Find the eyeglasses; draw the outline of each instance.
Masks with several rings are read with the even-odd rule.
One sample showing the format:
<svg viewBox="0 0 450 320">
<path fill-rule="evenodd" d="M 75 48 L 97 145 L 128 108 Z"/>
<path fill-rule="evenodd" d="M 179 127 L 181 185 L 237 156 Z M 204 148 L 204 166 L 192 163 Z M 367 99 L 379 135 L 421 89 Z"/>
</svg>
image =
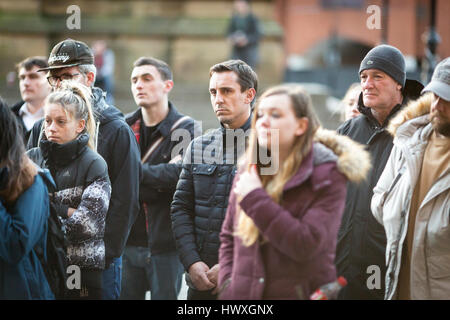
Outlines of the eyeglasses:
<svg viewBox="0 0 450 320">
<path fill-rule="evenodd" d="M 52 87 L 55 87 L 57 85 L 58 81 L 68 80 L 72 80 L 73 77 L 79 75 L 80 75 L 80 73 L 77 73 L 73 74 L 64 74 L 60 76 L 48 76 L 47 79 L 49 83 Z"/>
</svg>

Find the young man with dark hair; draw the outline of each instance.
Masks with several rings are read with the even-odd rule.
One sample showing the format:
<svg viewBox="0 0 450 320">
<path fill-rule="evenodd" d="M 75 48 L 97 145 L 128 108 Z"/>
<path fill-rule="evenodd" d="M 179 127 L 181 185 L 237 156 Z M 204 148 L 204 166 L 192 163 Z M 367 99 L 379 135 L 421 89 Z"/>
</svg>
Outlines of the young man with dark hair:
<svg viewBox="0 0 450 320">
<path fill-rule="evenodd" d="M 13 106 L 11 109 L 16 116 L 20 125 L 21 126 L 25 143 L 27 142 L 34 123 L 43 117 L 43 107 L 45 99 L 51 91 L 51 87 L 47 81 L 45 74 L 37 71 L 41 68 L 48 67 L 47 58 L 42 56 L 35 56 L 33 57 L 29 57 L 20 62 L 16 65 L 19 81 L 20 92 L 22 100 Z"/>
<path fill-rule="evenodd" d="M 174 149 L 185 139 L 186 146 L 194 138 L 194 120 L 181 114 L 169 100 L 168 96 L 174 85 L 170 68 L 165 62 L 151 57 L 141 57 L 135 62 L 131 77 L 131 89 L 135 101 L 139 108 L 133 113 L 125 117 L 127 122 L 133 130 L 141 151 L 143 179 L 140 186 L 140 212 L 131 230 L 125 250 L 123 264 L 123 281 L 121 299 L 130 299 L 139 300 L 145 298 L 146 291 L 150 290 L 152 300 L 176 300 L 181 288 L 183 269 L 178 257 L 171 227 L 170 212 L 170 206 L 181 169 L 182 147 L 179 154 Z M 181 129 L 187 134 L 175 137 L 174 132 L 178 133 Z"/>
<path fill-rule="evenodd" d="M 186 278 L 188 286 L 188 300 L 198 300 L 216 299 L 219 288 L 217 287 L 218 273 L 218 253 L 220 244 L 219 235 L 228 204 L 228 199 L 236 169 L 237 160 L 245 150 L 245 146 L 238 142 L 245 143 L 246 132 L 251 126 L 251 105 L 256 96 L 257 84 L 257 76 L 250 66 L 240 60 L 229 60 L 211 67 L 209 89 L 212 107 L 221 124 L 220 128 L 214 130 L 192 141 L 183 160 L 183 166 L 173 199 L 171 211 L 172 225 L 180 258 L 186 271 Z"/>
</svg>

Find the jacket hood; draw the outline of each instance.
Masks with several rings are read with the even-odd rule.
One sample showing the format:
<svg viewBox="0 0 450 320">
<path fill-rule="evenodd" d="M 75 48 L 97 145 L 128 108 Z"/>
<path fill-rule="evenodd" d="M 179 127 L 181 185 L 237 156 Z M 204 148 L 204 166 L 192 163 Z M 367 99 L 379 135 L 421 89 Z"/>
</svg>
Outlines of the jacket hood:
<svg viewBox="0 0 450 320">
<path fill-rule="evenodd" d="M 316 133 L 314 139 L 315 141 L 320 143 L 329 149 L 323 148 L 316 148 L 316 155 L 314 160 L 316 164 L 326 162 L 337 158 L 336 162 L 338 170 L 348 178 L 351 182 L 360 182 L 366 178 L 367 174 L 371 167 L 370 155 L 368 151 L 366 151 L 363 145 L 356 142 L 346 136 L 340 135 L 334 131 L 322 128 L 319 128 Z"/>
<path fill-rule="evenodd" d="M 97 120 L 100 124 L 104 124 L 111 121 L 118 119 L 124 119 L 123 113 L 119 111 L 116 107 L 111 106 L 107 104 L 105 99 L 106 93 L 99 88 L 95 87 L 92 88 L 93 102 L 93 108 L 94 114 Z"/>
<path fill-rule="evenodd" d="M 390 122 L 388 126 L 388 131 L 391 135 L 395 137 L 397 133 L 398 128 L 402 125 L 408 121 L 425 115 L 430 113 L 430 110 L 432 98 L 432 93 L 428 93 L 421 97 L 417 100 L 409 102 L 407 106 L 393 118 Z M 424 122 L 429 123 L 428 118 Z"/>
</svg>

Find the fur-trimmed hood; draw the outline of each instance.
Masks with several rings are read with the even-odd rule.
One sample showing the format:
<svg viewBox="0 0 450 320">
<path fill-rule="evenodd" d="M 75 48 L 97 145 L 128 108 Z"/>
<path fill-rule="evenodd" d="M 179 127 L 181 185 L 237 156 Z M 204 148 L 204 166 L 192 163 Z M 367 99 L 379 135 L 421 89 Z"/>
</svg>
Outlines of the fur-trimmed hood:
<svg viewBox="0 0 450 320">
<path fill-rule="evenodd" d="M 317 130 L 314 139 L 315 141 L 320 143 L 332 151 L 337 158 L 336 162 L 339 171 L 343 174 L 351 181 L 356 182 L 360 182 L 366 178 L 367 174 L 371 167 L 370 155 L 368 151 L 366 151 L 363 145 L 356 142 L 346 136 L 341 135 L 331 130 L 321 128 Z"/>
<path fill-rule="evenodd" d="M 413 119 L 421 117 L 420 121 L 421 125 L 427 125 L 430 121 L 428 117 L 422 117 L 425 115 L 429 114 L 432 100 L 432 92 L 424 95 L 418 99 L 414 101 L 409 102 L 406 107 L 397 114 L 390 122 L 387 129 L 390 134 L 395 137 L 400 126 Z"/>
</svg>

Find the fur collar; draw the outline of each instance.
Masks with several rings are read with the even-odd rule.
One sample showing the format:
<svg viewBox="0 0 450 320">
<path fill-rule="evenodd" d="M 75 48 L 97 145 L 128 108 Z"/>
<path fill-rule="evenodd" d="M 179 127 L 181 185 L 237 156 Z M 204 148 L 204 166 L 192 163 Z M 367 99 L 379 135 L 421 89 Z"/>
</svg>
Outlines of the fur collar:
<svg viewBox="0 0 450 320">
<path fill-rule="evenodd" d="M 370 156 L 369 152 L 365 150 L 364 146 L 354 141 L 347 136 L 339 135 L 334 131 L 321 128 L 315 133 L 314 141 L 319 142 L 330 150 L 337 158 L 336 162 L 339 171 L 347 177 L 350 181 L 359 182 L 365 179 L 371 167 Z"/>
<path fill-rule="evenodd" d="M 418 118 L 430 113 L 430 110 L 432 98 L 432 92 L 424 95 L 417 100 L 409 102 L 406 107 L 399 112 L 390 122 L 388 126 L 388 131 L 391 135 L 395 137 L 400 126 L 412 119 Z M 427 124 L 429 121 L 427 119 Z"/>
</svg>

